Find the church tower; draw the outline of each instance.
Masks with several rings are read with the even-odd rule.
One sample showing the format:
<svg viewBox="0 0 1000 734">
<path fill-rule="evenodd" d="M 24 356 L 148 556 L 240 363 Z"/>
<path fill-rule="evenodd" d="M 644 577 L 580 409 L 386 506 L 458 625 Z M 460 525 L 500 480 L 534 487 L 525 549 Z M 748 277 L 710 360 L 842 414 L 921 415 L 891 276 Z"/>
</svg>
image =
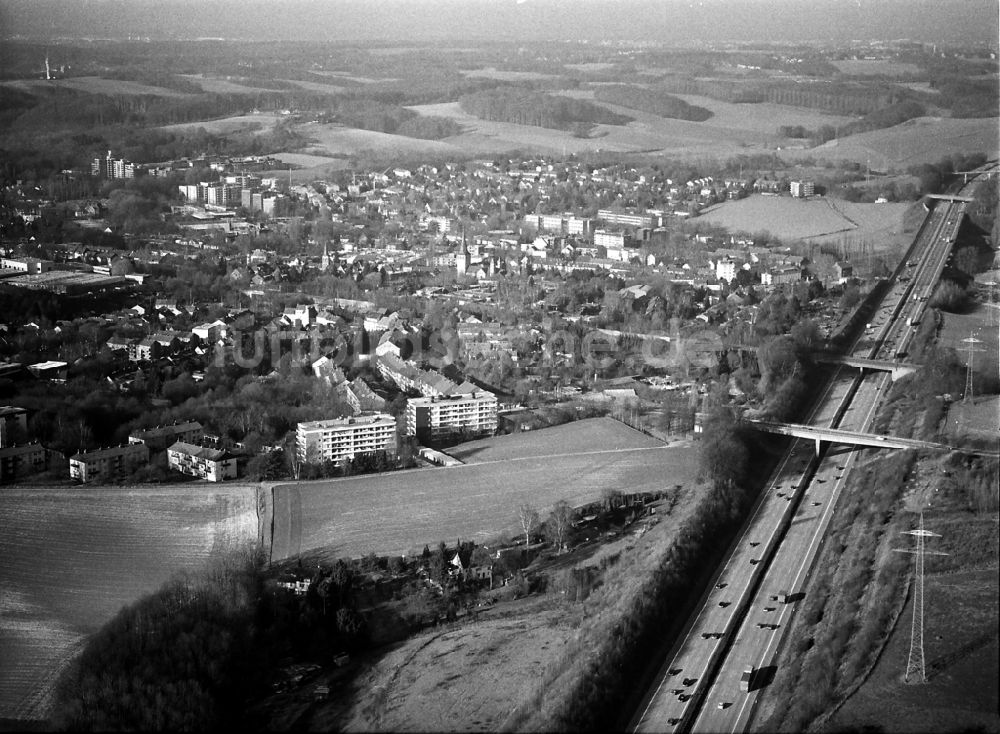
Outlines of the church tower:
<svg viewBox="0 0 1000 734">
<path fill-rule="evenodd" d="M 456 270 L 457 276 L 461 278 L 466 276 L 471 262 L 471 257 L 467 245 L 465 233 L 463 228 L 462 240 L 459 251 L 456 256 Z"/>
<path fill-rule="evenodd" d="M 321 268 L 323 271 L 327 271 L 329 267 L 330 263 L 330 258 L 328 252 L 328 243 L 324 242 L 324 246 L 323 253 L 321 260 Z"/>
</svg>

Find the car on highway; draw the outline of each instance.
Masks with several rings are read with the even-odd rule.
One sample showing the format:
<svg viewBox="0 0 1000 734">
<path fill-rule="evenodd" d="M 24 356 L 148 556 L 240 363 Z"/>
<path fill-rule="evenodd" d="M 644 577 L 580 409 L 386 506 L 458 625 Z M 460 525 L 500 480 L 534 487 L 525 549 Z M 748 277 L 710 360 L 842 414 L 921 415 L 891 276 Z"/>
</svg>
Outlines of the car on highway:
<svg viewBox="0 0 1000 734">
<path fill-rule="evenodd" d="M 729 606 L 730 602 L 728 601 L 723 600 L 718 602 L 718 606 L 724 608 L 728 606 Z"/>
<path fill-rule="evenodd" d="M 721 582 L 716 584 L 716 588 L 719 589 L 725 588 L 728 584 L 724 582 Z"/>
<path fill-rule="evenodd" d="M 668 675 L 672 675 L 670 676 L 676 675 L 680 673 L 682 669 L 680 668 L 672 668 L 668 670 Z"/>
<path fill-rule="evenodd" d="M 679 695 L 678 696 L 678 700 L 682 702 L 686 701 L 690 698 L 690 694 L 681 694 Z"/>
<path fill-rule="evenodd" d="M 730 704 L 730 702 L 723 701 L 719 701 L 717 705 L 718 710 L 723 710 L 727 708 Z"/>
<path fill-rule="evenodd" d="M 761 560 L 758 558 L 753 558 L 749 560 L 751 565 L 755 565 Z"/>
<path fill-rule="evenodd" d="M 680 719 L 678 718 L 674 718 L 672 717 L 667 720 L 669 725 L 674 726 L 678 723 L 679 723 Z"/>
</svg>

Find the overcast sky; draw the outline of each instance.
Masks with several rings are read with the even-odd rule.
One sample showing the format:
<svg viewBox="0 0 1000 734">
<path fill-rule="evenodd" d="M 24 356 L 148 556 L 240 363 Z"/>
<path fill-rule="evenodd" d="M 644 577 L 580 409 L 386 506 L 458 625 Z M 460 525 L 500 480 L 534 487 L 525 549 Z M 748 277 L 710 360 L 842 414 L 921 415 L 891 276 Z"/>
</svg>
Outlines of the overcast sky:
<svg viewBox="0 0 1000 734">
<path fill-rule="evenodd" d="M 111 38 L 148 37 L 155 39 L 213 37 L 254 40 L 383 40 L 421 42 L 445 39 L 552 40 L 570 39 L 662 41 L 672 43 L 735 41 L 832 41 L 905 38 L 922 41 L 998 45 L 998 0 L 0 0 L 0 32 L 3 36 Z"/>
</svg>

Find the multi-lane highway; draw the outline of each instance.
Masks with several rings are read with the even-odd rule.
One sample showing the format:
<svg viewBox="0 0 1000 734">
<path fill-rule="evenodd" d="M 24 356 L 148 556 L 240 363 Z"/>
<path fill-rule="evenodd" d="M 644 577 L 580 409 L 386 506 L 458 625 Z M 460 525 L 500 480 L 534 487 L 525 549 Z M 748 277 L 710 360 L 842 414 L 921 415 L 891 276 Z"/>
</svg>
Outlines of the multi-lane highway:
<svg viewBox="0 0 1000 734">
<path fill-rule="evenodd" d="M 673 648 L 631 726 L 638 731 L 742 732 L 748 727 L 762 682 L 760 675 L 754 682 L 758 690 L 740 691 L 740 677 L 746 668 L 769 670 L 776 656 L 837 501 L 856 456 L 857 451 L 828 451 L 817 457 L 813 440 L 795 440 L 759 498 L 743 531 L 734 544 L 677 645 Z M 870 324 L 847 352 L 858 359 L 894 360 L 906 347 L 942 269 L 964 213 L 964 201 L 938 200 L 926 218 Z M 838 369 L 805 422 L 818 427 L 867 432 L 891 377 L 885 372 L 863 373 L 844 365 Z"/>
</svg>

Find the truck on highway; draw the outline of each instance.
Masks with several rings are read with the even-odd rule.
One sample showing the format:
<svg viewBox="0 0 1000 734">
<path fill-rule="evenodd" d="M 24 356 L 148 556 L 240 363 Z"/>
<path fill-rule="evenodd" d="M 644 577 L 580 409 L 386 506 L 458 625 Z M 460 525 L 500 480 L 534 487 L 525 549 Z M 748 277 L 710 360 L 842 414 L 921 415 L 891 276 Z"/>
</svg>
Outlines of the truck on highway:
<svg viewBox="0 0 1000 734">
<path fill-rule="evenodd" d="M 739 684 L 741 692 L 749 692 L 752 688 L 753 679 L 755 674 L 755 668 L 751 666 L 746 668 L 741 675 Z"/>
</svg>

